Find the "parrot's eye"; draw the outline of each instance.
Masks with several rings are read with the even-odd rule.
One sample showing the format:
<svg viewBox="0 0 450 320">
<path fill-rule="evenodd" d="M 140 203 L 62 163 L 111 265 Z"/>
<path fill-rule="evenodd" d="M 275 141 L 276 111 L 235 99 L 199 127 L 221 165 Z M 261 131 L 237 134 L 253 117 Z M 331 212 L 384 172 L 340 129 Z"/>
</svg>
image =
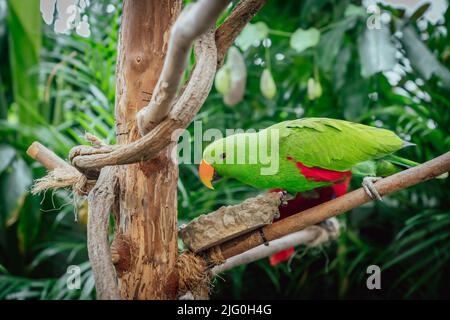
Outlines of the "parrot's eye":
<svg viewBox="0 0 450 320">
<path fill-rule="evenodd" d="M 220 156 L 221 159 L 225 159 L 226 157 L 226 153 L 221 153 Z"/>
</svg>

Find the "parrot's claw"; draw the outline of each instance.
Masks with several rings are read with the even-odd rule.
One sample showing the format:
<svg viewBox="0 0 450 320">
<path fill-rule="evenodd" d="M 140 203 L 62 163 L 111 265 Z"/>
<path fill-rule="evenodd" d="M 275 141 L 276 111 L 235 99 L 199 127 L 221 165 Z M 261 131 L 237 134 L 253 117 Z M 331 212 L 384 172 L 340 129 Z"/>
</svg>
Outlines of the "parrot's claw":
<svg viewBox="0 0 450 320">
<path fill-rule="evenodd" d="M 295 198 L 296 197 L 286 191 L 280 191 L 279 194 L 280 194 L 281 204 L 282 206 L 286 206 L 288 204 L 288 200 L 289 201 Z"/>
<path fill-rule="evenodd" d="M 374 184 L 374 182 L 378 181 L 383 178 L 379 177 L 364 177 L 363 179 L 362 186 L 365 191 L 371 199 L 376 200 L 383 201 L 381 196 L 377 190 Z"/>
</svg>

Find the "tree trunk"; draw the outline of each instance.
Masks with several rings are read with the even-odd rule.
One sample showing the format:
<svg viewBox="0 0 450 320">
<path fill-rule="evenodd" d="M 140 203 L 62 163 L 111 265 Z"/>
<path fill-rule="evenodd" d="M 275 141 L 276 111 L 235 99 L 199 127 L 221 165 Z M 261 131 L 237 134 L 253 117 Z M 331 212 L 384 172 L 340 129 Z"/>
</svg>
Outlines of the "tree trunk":
<svg viewBox="0 0 450 320">
<path fill-rule="evenodd" d="M 177 257 L 177 191 L 178 169 L 177 165 L 170 155 L 173 144 L 153 160 L 120 167 L 119 180 L 120 193 L 117 214 L 115 247 L 119 253 L 119 261 L 115 261 L 122 299 L 175 299 L 178 286 L 178 277 L 175 266 Z M 116 128 L 117 140 L 119 144 L 129 143 L 139 138 L 135 117 L 137 112 L 148 103 L 162 68 L 167 47 L 171 27 L 181 10 L 181 0 L 124 0 L 117 69 L 116 120 Z"/>
</svg>

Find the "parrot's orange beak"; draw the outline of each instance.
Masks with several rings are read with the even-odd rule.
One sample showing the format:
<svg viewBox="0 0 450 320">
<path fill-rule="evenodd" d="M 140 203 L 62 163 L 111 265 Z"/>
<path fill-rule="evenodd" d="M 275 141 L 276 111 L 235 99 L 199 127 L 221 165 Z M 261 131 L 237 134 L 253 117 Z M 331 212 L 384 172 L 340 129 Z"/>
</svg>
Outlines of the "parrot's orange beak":
<svg viewBox="0 0 450 320">
<path fill-rule="evenodd" d="M 200 179 L 204 185 L 208 188 L 213 190 L 214 188 L 212 184 L 212 181 L 214 177 L 214 169 L 209 163 L 204 160 L 201 160 L 199 167 L 199 175 Z"/>
</svg>

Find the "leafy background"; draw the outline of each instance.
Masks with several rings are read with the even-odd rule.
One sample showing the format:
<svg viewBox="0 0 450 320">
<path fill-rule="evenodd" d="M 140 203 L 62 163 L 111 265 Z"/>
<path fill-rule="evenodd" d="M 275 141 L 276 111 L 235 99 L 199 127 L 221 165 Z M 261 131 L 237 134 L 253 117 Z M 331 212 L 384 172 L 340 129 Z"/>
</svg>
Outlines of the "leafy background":
<svg viewBox="0 0 450 320">
<path fill-rule="evenodd" d="M 358 1 L 309 0 L 293 1 L 269 1 L 236 42 L 237 56 L 230 55 L 206 103 L 196 118 L 206 128 L 263 128 L 283 120 L 314 116 L 341 118 L 390 129 L 418 146 L 402 150 L 401 155 L 420 162 L 428 160 L 449 150 L 450 105 L 448 99 L 450 85 L 448 31 L 450 16 L 448 8 L 440 21 L 432 23 L 424 17 L 431 8 L 424 2 L 411 12 L 380 3 L 383 21 L 380 29 L 369 30 L 366 23 L 373 15 Z M 40 196 L 31 196 L 28 191 L 34 179 L 44 176 L 45 170 L 24 153 L 33 140 L 39 140 L 64 158 L 72 146 L 85 143 L 81 138 L 86 130 L 114 144 L 114 110 L 116 50 L 122 2 L 115 0 L 93 1 L 82 14 L 89 18 L 89 37 L 81 37 L 74 29 L 62 34 L 43 22 L 37 0 L 0 0 L 0 186 L 0 299 L 95 299 L 94 283 L 87 258 L 86 245 L 86 221 L 88 213 L 83 199 L 74 199 L 67 190 L 50 191 Z M 299 247 L 292 261 L 273 267 L 265 260 L 234 269 L 215 280 L 212 298 L 386 298 L 449 298 L 450 217 L 448 180 L 434 180 L 387 197 L 383 203 L 372 203 L 351 211 L 339 218 L 345 228 L 338 240 L 323 247 L 311 249 Z M 234 204 L 259 192 L 232 180 L 219 181 L 216 191 L 207 190 L 199 183 L 196 165 L 180 164 L 179 217 L 181 223 L 225 205 Z M 370 291 L 366 288 L 366 267 L 375 263 L 382 268 L 382 290 Z M 68 290 L 66 269 L 73 263 L 82 268 L 81 290 Z M 229 103 L 229 95 L 234 95 L 235 103 Z M 353 188 L 362 182 L 355 179 Z"/>
</svg>

